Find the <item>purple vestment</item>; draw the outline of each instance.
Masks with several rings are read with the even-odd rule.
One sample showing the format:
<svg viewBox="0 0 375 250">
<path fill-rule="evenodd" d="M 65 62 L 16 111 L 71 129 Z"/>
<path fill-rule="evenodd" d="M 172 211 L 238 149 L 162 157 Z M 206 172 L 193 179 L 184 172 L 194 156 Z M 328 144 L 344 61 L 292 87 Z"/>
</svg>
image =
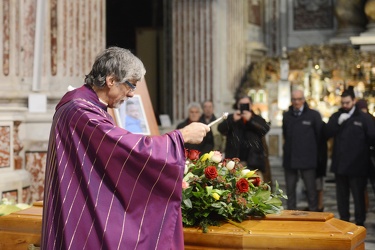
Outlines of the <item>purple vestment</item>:
<svg viewBox="0 0 375 250">
<path fill-rule="evenodd" d="M 105 106 L 100 102 L 95 92 L 89 86 L 85 85 L 66 94 L 57 106 L 52 125 L 47 159 L 42 232 L 42 249 L 86 249 L 90 250 L 105 249 L 134 249 L 149 250 L 184 249 L 180 204 L 183 173 L 185 161 L 184 144 L 181 133 L 177 130 L 161 136 L 147 136 L 131 133 L 115 125 Z"/>
</svg>

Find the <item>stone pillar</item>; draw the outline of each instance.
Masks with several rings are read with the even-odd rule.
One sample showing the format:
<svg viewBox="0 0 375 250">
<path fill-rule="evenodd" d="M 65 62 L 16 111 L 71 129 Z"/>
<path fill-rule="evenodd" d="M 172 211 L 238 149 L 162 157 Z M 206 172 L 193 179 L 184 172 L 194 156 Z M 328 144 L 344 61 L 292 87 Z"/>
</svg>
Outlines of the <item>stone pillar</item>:
<svg viewBox="0 0 375 250">
<path fill-rule="evenodd" d="M 367 0 L 366 4 L 365 5 L 365 13 L 368 20 L 367 29 L 363 34 L 368 34 L 375 35 L 375 0 Z"/>
<path fill-rule="evenodd" d="M 32 89 L 37 5 L 38 1 L 25 1 L 3 0 L 0 3 L 0 60 L 0 82 L 1 86 L 0 99 L 0 124 L 6 122 L 0 129 L 0 137 L 10 141 L 2 141 L 2 146 L 6 149 L 11 149 L 11 153 L 0 156 L 0 179 L 5 181 L 0 182 L 0 194 L 17 198 L 17 202 L 26 202 L 31 199 L 25 187 L 30 187 L 31 178 L 29 172 L 25 170 L 22 157 L 23 151 L 35 150 L 39 150 L 44 157 L 45 148 L 39 148 L 35 149 L 35 145 L 44 144 L 48 139 L 55 106 L 70 85 L 77 87 L 82 85 L 85 76 L 89 71 L 97 53 L 105 48 L 106 34 L 105 0 L 66 0 L 62 1 L 52 0 L 45 0 L 43 20 L 43 56 L 40 62 L 42 69 L 39 92 L 47 96 L 47 113 L 30 113 L 28 109 L 28 95 L 34 93 Z M 43 181 L 38 178 L 38 183 L 31 183 L 35 186 L 43 185 Z M 33 172 L 33 176 L 45 175 L 41 172 L 36 173 Z M 40 191 L 36 198 L 40 197 Z"/>
<path fill-rule="evenodd" d="M 19 126 L 21 123 L 21 121 L 17 120 L 16 120 L 12 123 L 14 123 L 13 145 L 13 149 L 14 153 L 13 157 L 14 159 L 14 167 L 17 171 L 17 169 L 22 169 L 23 165 L 22 166 L 23 161 L 22 157 L 19 154 L 22 149 L 23 149 L 23 145 L 19 138 Z"/>
<path fill-rule="evenodd" d="M 27 141 L 48 140 L 50 125 L 55 106 L 70 85 L 77 87 L 83 84 L 84 76 L 89 72 L 92 63 L 98 52 L 105 48 L 106 31 L 105 26 L 106 21 L 105 14 L 105 0 L 66 0 L 62 1 L 52 0 L 46 0 L 44 12 L 43 35 L 43 57 L 40 63 L 42 67 L 42 73 L 39 93 L 46 95 L 47 99 L 47 113 L 28 113 L 28 95 L 33 93 L 32 89 L 34 56 L 34 46 L 36 23 L 37 1 L 24 1 L 2 0 L 0 4 L 0 39 L 2 46 L 0 46 L 0 81 L 1 85 L 0 98 L 0 105 L 6 111 L 13 108 L 24 109 L 24 120 L 20 128 L 20 139 L 24 144 L 27 151 Z M 4 110 L 0 110 L 0 122 L 3 113 Z M 34 134 L 26 132 L 33 130 Z M 39 126 L 39 128 L 33 127 L 33 125 Z"/>
<path fill-rule="evenodd" d="M 105 47 L 105 0 L 82 0 L 78 1 L 72 0 L 59 1 L 55 0 L 46 0 L 44 18 L 44 42 L 42 66 L 41 92 L 46 93 L 49 100 L 61 97 L 69 84 L 82 84 L 85 73 L 86 75 L 97 53 Z M 0 80 L 2 87 L 1 97 L 8 96 L 13 99 L 25 99 L 31 90 L 33 71 L 34 48 L 37 1 L 22 1 L 2 0 L 0 11 L 0 40 L 3 45 L 0 49 Z M 23 106 L 24 100 L 18 100 L 16 105 Z"/>
<path fill-rule="evenodd" d="M 22 157 L 18 155 L 22 148 L 22 143 L 19 142 L 18 137 L 18 127 L 21 123 L 22 119 L 22 114 L 21 116 L 19 110 L 13 109 L 6 112 L 1 112 L 0 127 L 1 146 L 0 147 L 1 152 L 0 161 L 0 199 L 7 198 L 9 202 L 22 203 L 29 203 L 30 199 L 30 174 L 22 166 Z"/>
<path fill-rule="evenodd" d="M 375 0 L 367 0 L 364 9 L 368 22 L 366 27 L 367 29 L 358 36 L 354 36 L 350 38 L 353 45 L 359 45 L 361 50 L 364 51 L 375 51 Z"/>
<path fill-rule="evenodd" d="M 365 27 L 367 22 L 366 17 L 364 11 L 364 7 L 367 0 L 360 0 L 356 1 L 350 0 L 336 0 L 336 4 L 334 9 L 336 18 L 337 18 L 338 24 L 337 32 L 334 38 L 329 41 L 332 43 L 350 43 L 350 37 L 358 35 L 365 30 Z"/>
<path fill-rule="evenodd" d="M 225 0 L 183 0 L 185 1 L 174 0 L 171 5 L 172 19 L 172 57 L 173 73 L 172 80 L 175 93 L 173 116 L 173 121 L 179 121 L 186 118 L 185 110 L 188 103 L 195 101 L 201 102 L 205 99 L 212 99 L 215 104 L 215 110 L 218 115 L 223 111 L 228 111 L 228 109 L 223 107 L 228 103 L 232 104 L 235 90 L 238 85 L 245 71 L 246 52 L 245 33 L 245 19 L 246 11 L 244 8 L 246 0 L 229 1 Z"/>
</svg>

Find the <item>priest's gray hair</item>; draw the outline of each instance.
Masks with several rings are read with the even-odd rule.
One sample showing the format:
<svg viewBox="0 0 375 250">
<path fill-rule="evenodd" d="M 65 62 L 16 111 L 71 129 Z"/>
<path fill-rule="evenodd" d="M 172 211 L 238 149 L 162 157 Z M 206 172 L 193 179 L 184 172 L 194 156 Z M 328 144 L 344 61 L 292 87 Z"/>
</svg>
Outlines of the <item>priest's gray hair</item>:
<svg viewBox="0 0 375 250">
<path fill-rule="evenodd" d="M 106 76 L 113 76 L 115 80 L 120 82 L 124 82 L 128 80 L 133 80 L 140 81 L 144 76 L 146 72 L 145 68 L 143 64 L 140 59 L 133 54 L 128 50 L 123 48 L 117 47 L 109 47 L 103 51 L 97 56 L 90 72 L 85 78 L 85 83 L 86 83 L 92 86 L 96 86 L 101 88 L 106 86 Z"/>
</svg>

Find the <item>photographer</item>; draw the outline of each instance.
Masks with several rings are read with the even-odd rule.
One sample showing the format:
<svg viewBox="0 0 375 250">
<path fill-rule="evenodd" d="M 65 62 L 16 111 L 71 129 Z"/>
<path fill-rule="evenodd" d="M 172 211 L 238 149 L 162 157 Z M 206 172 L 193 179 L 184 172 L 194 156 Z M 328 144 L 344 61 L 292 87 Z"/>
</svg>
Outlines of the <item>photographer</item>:
<svg viewBox="0 0 375 250">
<path fill-rule="evenodd" d="M 251 110 L 252 102 L 251 98 L 246 95 L 242 95 L 237 100 L 235 106 L 236 110 L 228 116 L 228 118 L 218 125 L 218 131 L 227 137 L 226 143 L 225 154 L 225 158 L 239 158 L 248 168 L 253 170 L 258 169 L 260 176 L 265 170 L 265 164 L 266 156 L 262 139 L 266 133 L 270 130 L 270 126 L 261 116 L 257 115 Z"/>
</svg>

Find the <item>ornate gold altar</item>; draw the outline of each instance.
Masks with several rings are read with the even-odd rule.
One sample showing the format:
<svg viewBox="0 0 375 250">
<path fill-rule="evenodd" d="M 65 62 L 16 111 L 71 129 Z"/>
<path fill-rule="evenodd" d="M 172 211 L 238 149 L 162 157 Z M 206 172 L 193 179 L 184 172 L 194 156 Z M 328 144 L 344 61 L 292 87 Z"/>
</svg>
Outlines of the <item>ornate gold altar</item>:
<svg viewBox="0 0 375 250">
<path fill-rule="evenodd" d="M 281 115 L 283 111 L 277 105 L 279 101 L 278 90 L 280 86 L 280 80 L 284 80 L 290 84 L 291 88 L 300 88 L 304 90 L 306 99 L 310 107 L 319 110 L 325 120 L 328 120 L 331 114 L 341 107 L 340 96 L 344 88 L 349 86 L 353 86 L 357 98 L 368 100 L 370 113 L 375 113 L 375 51 L 361 51 L 350 45 L 344 44 L 328 44 L 326 45 L 308 45 L 286 52 L 282 58 L 266 58 L 253 64 L 247 74 L 246 79 L 240 86 L 239 92 L 246 93 L 252 97 L 254 101 L 254 110 L 266 117 L 271 121 L 273 125 L 281 125 Z M 286 79 L 281 79 L 281 63 L 284 59 L 288 65 L 288 70 Z M 282 105 L 288 107 L 290 99 L 286 99 L 287 104 Z"/>
<path fill-rule="evenodd" d="M 266 218 L 258 220 L 253 219 L 242 222 L 239 227 L 228 223 L 218 227 L 210 227 L 208 233 L 202 233 L 201 229 L 195 228 L 184 228 L 185 246 L 185 250 L 192 250 L 203 249 L 207 250 L 220 249 L 331 249 L 365 249 L 364 241 L 366 236 L 366 228 L 347 222 L 335 219 L 332 213 L 324 213 L 285 210 L 280 214 L 267 215 Z M 40 234 L 42 221 L 42 202 L 37 202 L 30 208 L 0 217 L 0 249 L 9 250 L 27 249 L 30 245 L 39 246 L 41 238 Z"/>
</svg>

